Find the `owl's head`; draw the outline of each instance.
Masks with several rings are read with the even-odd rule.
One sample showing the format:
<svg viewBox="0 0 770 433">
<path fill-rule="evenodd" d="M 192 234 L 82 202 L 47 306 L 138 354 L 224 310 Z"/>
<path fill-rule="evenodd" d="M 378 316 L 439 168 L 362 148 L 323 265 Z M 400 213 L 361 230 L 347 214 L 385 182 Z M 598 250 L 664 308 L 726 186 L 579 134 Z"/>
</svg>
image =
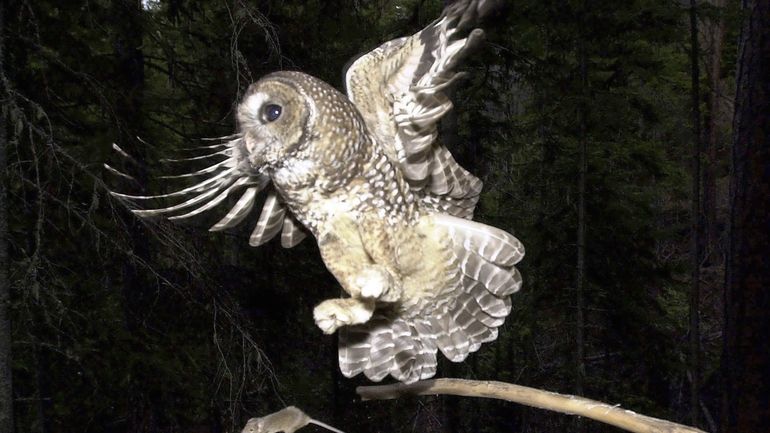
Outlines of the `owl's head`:
<svg viewBox="0 0 770 433">
<path fill-rule="evenodd" d="M 237 109 L 237 118 L 243 138 L 239 151 L 241 154 L 239 159 L 247 161 L 250 169 L 256 171 L 266 166 L 273 166 L 280 163 L 286 156 L 299 148 L 308 138 L 309 125 L 313 111 L 312 105 L 294 80 L 284 75 L 271 74 L 250 86 Z"/>
<path fill-rule="evenodd" d="M 272 182 L 288 194 L 290 188 L 308 186 L 312 183 L 323 189 L 331 190 L 359 176 L 372 147 L 361 116 L 347 97 L 319 79 L 299 72 L 277 72 L 266 76 L 249 87 L 237 109 L 237 115 L 240 131 L 236 134 L 216 139 L 224 141 L 202 147 L 213 151 L 208 154 L 178 159 L 169 159 L 168 162 L 216 161 L 207 167 L 165 178 L 193 178 L 205 176 L 200 182 L 170 193 L 154 195 L 136 195 L 113 192 L 116 197 L 132 200 L 149 200 L 185 197 L 185 201 L 171 206 L 159 208 L 135 209 L 134 213 L 141 216 L 170 215 L 169 219 L 182 219 L 192 217 L 215 207 L 232 193 L 246 187 L 246 191 L 227 215 L 210 229 L 215 231 L 233 227 L 245 218 L 255 203 L 256 194 Z M 255 245 L 272 237 L 262 224 L 262 231 L 251 237 Z"/>
<path fill-rule="evenodd" d="M 289 157 L 301 154 L 318 162 L 337 164 L 341 158 L 349 158 L 356 151 L 363 135 L 363 122 L 354 107 L 343 94 L 317 78 L 298 72 L 281 71 L 266 76 L 249 87 L 237 109 L 237 117 L 242 138 L 240 146 L 236 150 L 240 165 L 253 173 L 279 167 Z"/>
</svg>

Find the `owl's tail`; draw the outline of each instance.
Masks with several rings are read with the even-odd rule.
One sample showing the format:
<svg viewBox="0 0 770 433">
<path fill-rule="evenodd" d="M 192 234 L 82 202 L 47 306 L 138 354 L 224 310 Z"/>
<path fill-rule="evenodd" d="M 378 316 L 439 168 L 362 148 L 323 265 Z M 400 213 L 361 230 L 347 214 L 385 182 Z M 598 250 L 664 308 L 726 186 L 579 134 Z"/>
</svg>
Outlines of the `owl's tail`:
<svg viewBox="0 0 770 433">
<path fill-rule="evenodd" d="M 437 360 L 436 353 L 438 349 L 451 361 L 460 362 L 486 342 L 496 340 L 499 328 L 511 310 L 510 295 L 521 288 L 522 277 L 514 266 L 524 256 L 524 248 L 516 238 L 499 229 L 471 221 L 445 215 L 435 215 L 435 223 L 447 231 L 455 254 L 457 272 L 453 279 L 455 284 L 417 311 L 389 310 L 378 310 L 368 323 L 340 328 L 339 363 L 343 375 L 351 377 L 363 372 L 369 380 L 380 381 L 389 374 L 399 381 L 409 383 L 432 377 L 436 372 Z"/>
</svg>

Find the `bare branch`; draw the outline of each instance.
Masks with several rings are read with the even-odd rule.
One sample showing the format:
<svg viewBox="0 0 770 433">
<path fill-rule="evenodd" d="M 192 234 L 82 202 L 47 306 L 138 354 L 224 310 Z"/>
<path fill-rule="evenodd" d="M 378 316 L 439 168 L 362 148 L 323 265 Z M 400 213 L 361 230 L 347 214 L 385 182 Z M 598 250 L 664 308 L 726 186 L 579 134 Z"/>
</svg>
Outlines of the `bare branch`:
<svg viewBox="0 0 770 433">
<path fill-rule="evenodd" d="M 411 384 L 397 384 L 374 386 L 365 386 L 357 387 L 356 392 L 363 400 L 384 399 L 394 399 L 404 395 L 436 395 L 440 394 L 499 399 L 548 410 L 590 418 L 634 433 L 706 433 L 701 430 L 667 421 L 646 416 L 608 404 L 576 396 L 556 393 L 518 385 L 494 381 L 477 381 L 457 379 L 437 379 L 421 381 Z"/>
</svg>

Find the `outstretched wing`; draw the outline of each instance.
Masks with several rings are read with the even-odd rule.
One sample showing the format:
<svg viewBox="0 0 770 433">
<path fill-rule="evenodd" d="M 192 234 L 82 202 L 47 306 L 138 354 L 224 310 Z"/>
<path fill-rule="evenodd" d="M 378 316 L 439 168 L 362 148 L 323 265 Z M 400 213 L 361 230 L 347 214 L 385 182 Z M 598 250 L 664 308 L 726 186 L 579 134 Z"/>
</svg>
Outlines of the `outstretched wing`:
<svg viewBox="0 0 770 433">
<path fill-rule="evenodd" d="M 242 168 L 239 163 L 238 153 L 242 145 L 242 136 L 238 134 L 217 139 L 219 143 L 198 148 L 210 152 L 205 154 L 187 158 L 162 160 L 171 163 L 191 163 L 197 161 L 214 161 L 209 166 L 185 174 L 161 176 L 165 179 L 204 178 L 191 186 L 167 194 L 147 195 L 134 195 L 111 191 L 112 195 L 122 199 L 137 202 L 147 202 L 159 200 L 177 200 L 177 203 L 166 207 L 132 209 L 133 214 L 143 217 L 164 216 L 171 220 L 180 220 L 194 217 L 217 207 L 230 197 L 240 193 L 240 197 L 230 210 L 216 223 L 209 230 L 220 231 L 235 227 L 249 217 L 258 201 L 258 195 L 264 188 L 268 190 L 261 212 L 249 240 L 250 245 L 255 246 L 263 245 L 281 232 L 281 243 L 286 248 L 290 248 L 298 244 L 308 234 L 301 225 L 286 208 L 272 187 L 269 176 L 265 174 L 253 174 Z M 118 154 L 131 161 L 130 156 L 116 145 L 112 145 Z M 105 164 L 107 171 L 129 178 L 131 177 Z"/>
<path fill-rule="evenodd" d="M 482 182 L 459 165 L 448 150 L 438 139 L 438 121 L 453 107 L 446 90 L 462 74 L 455 70 L 461 59 L 483 39 L 483 31 L 473 26 L 493 8 L 493 0 L 459 0 L 446 7 L 441 17 L 416 34 L 387 42 L 352 63 L 345 75 L 348 96 L 358 108 L 371 132 L 390 158 L 398 164 L 413 190 L 421 192 L 425 204 L 430 208 L 464 218 L 471 218 L 481 190 Z"/>
</svg>

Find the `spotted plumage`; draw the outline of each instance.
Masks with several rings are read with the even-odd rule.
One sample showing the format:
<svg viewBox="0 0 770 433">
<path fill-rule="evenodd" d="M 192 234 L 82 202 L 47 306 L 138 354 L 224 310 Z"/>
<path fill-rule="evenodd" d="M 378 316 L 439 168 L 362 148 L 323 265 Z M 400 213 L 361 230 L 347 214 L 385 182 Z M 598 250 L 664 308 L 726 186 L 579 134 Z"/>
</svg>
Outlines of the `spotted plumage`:
<svg viewBox="0 0 770 433">
<path fill-rule="evenodd" d="M 323 260 L 349 297 L 325 300 L 314 308 L 314 319 L 324 333 L 339 331 L 339 363 L 343 374 L 349 377 L 362 373 L 375 382 L 389 375 L 406 383 L 434 376 L 439 349 L 449 360 L 458 362 L 493 339 L 511 308 L 510 295 L 520 289 L 522 278 L 514 266 L 525 254 L 521 242 L 506 232 L 471 220 L 483 184 L 459 165 L 438 138 L 437 123 L 452 106 L 445 90 L 459 77 L 455 66 L 481 38 L 483 32 L 472 27 L 491 8 L 488 0 L 460 0 L 447 7 L 441 17 L 417 34 L 388 42 L 354 61 L 346 73 L 347 96 L 309 74 L 283 71 L 270 74 L 250 86 L 237 109 L 239 132 L 212 147 L 211 157 L 223 160 L 189 175 L 208 177 L 197 184 L 174 193 L 156 196 L 115 195 L 136 200 L 155 198 L 187 198 L 180 203 L 166 208 L 134 210 L 139 216 L 172 215 L 170 219 L 188 218 L 215 207 L 236 191 L 242 191 L 237 203 L 210 230 L 226 230 L 248 219 L 260 190 L 267 189 L 267 196 L 248 243 L 259 246 L 280 234 L 282 245 L 290 249 L 310 233 L 316 240 Z"/>
</svg>

